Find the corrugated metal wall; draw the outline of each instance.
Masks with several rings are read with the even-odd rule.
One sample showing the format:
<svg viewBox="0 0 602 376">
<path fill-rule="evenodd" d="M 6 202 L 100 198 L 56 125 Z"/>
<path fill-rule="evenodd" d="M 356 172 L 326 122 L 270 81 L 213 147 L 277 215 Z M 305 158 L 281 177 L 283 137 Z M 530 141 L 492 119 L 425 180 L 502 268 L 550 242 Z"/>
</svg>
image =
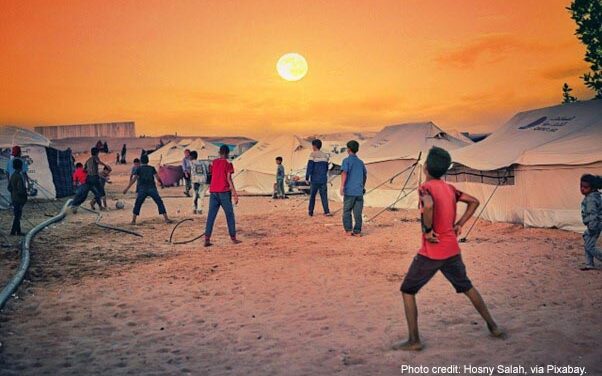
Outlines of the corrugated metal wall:
<svg viewBox="0 0 602 376">
<path fill-rule="evenodd" d="M 41 134 L 50 139 L 57 139 L 77 137 L 132 137 L 136 137 L 135 126 L 135 122 L 113 122 L 111 123 L 81 124 L 71 125 L 45 126 L 40 126 L 34 128 L 37 133 Z"/>
</svg>

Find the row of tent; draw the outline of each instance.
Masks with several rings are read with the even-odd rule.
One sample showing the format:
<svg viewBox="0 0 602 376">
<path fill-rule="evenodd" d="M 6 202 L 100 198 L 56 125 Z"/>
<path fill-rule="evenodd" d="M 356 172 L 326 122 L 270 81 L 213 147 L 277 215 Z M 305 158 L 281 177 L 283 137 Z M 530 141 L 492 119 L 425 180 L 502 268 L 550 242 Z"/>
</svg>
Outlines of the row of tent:
<svg viewBox="0 0 602 376">
<path fill-rule="evenodd" d="M 450 151 L 454 164 L 445 178 L 460 189 L 477 197 L 486 206 L 481 216 L 486 220 L 517 223 L 527 226 L 556 228 L 578 231 L 583 229 L 580 216 L 580 202 L 582 198 L 579 189 L 579 177 L 586 173 L 602 175 L 602 100 L 591 100 L 532 110 L 519 113 L 481 142 L 476 143 L 456 132 L 446 132 L 431 122 L 394 125 L 386 127 L 369 140 L 361 144 L 359 156 L 366 162 L 368 176 L 366 206 L 386 207 L 394 203 L 397 208 L 416 209 L 418 204 L 417 187 L 424 178 L 422 165 L 429 149 L 435 145 Z M 299 136 L 279 136 L 259 143 L 235 160 L 235 183 L 238 189 L 257 194 L 272 194 L 275 177 L 274 157 L 282 156 L 289 175 L 304 178 L 307 160 L 312 149 L 309 142 Z M 330 184 L 330 199 L 341 200 L 338 194 L 341 179 L 334 175 Z M 332 165 L 339 165 L 346 154 L 331 155 Z"/>
<path fill-rule="evenodd" d="M 434 145 L 450 151 L 454 164 L 446 176 L 448 181 L 487 204 L 481 216 L 487 220 L 516 223 L 536 227 L 552 227 L 570 230 L 581 230 L 579 179 L 582 174 L 589 173 L 602 176 L 602 100 L 591 100 L 526 111 L 517 114 L 483 141 L 476 143 L 456 132 L 446 132 L 431 122 L 394 125 L 386 127 L 372 138 L 361 143 L 360 156 L 366 163 L 368 174 L 366 205 L 376 207 L 394 206 L 398 208 L 415 209 L 418 203 L 417 187 L 424 179 L 422 166 L 427 152 Z M 306 164 L 312 149 L 311 143 L 302 137 L 282 135 L 271 139 L 262 140 L 233 160 L 235 171 L 234 179 L 238 189 L 253 194 L 272 194 L 275 177 L 275 157 L 282 156 L 289 176 L 304 179 Z M 70 150 L 60 151 L 50 147 L 50 141 L 43 136 L 25 129 L 14 127 L 0 127 L 0 169 L 5 168 L 12 145 L 20 145 L 30 166 L 29 177 L 38 182 L 38 198 L 64 197 L 73 194 L 71 180 L 73 162 Z M 198 139 L 186 139 L 178 142 L 170 142 L 149 155 L 151 165 L 177 166 L 181 163 L 184 149 L 197 150 L 200 160 L 217 158 L 219 149 L 215 144 Z M 334 172 L 346 155 L 342 151 L 347 140 L 327 140 L 323 149 L 330 152 Z M 341 200 L 338 194 L 341 179 L 334 173 L 330 182 L 330 199 Z M 5 175 L 0 175 L 0 207 L 6 206 L 8 194 Z"/>
</svg>

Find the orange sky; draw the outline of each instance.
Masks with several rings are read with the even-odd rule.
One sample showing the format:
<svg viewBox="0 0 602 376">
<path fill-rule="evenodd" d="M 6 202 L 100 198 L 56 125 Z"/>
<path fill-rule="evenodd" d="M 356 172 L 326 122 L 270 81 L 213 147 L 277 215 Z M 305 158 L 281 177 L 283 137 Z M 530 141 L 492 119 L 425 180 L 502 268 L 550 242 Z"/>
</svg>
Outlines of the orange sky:
<svg viewBox="0 0 602 376">
<path fill-rule="evenodd" d="M 444 128 L 474 131 L 494 129 L 519 110 L 560 103 L 562 83 L 569 82 L 580 99 L 593 97 L 578 78 L 588 67 L 583 61 L 584 48 L 574 35 L 574 24 L 565 8 L 568 0 L 450 1 L 405 0 L 195 1 L 34 1 L 0 0 L 0 124 L 35 125 L 135 120 L 139 134 L 242 135 L 257 137 L 277 133 L 305 134 L 363 129 L 377 130 L 391 123 L 431 120 Z M 274 65 L 282 54 L 293 51 L 306 56 L 310 73 L 299 82 L 286 82 L 278 76 Z"/>
</svg>

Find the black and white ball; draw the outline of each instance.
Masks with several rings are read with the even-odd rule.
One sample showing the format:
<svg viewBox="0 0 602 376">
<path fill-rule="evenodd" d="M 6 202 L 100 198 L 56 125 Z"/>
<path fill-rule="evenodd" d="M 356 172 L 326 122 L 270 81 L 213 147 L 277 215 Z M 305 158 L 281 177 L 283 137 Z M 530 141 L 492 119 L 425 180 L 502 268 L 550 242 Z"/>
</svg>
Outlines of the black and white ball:
<svg viewBox="0 0 602 376">
<path fill-rule="evenodd" d="M 116 209 L 123 209 L 125 208 L 125 204 L 123 200 L 118 200 L 115 205 L 116 207 Z"/>
</svg>

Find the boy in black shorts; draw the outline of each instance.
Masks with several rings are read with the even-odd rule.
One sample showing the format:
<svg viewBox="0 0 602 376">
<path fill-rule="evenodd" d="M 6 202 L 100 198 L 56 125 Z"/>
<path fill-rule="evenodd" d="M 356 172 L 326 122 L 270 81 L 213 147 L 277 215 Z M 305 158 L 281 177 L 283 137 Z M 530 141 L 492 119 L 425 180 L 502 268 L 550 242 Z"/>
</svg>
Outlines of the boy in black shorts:
<svg viewBox="0 0 602 376">
<path fill-rule="evenodd" d="M 415 257 L 402 283 L 401 288 L 409 333 L 408 341 L 393 344 L 393 349 L 417 351 L 423 348 L 419 335 L 417 317 L 418 315 L 415 294 L 440 270 L 454 287 L 457 293 L 464 293 L 470 300 L 485 321 L 491 334 L 496 337 L 503 337 L 504 333 L 497 325 L 488 310 L 482 298 L 467 276 L 465 267 L 460 254 L 460 250 L 457 238 L 462 231 L 462 227 L 473 215 L 480 203 L 477 199 L 465 193 L 458 191 L 451 185 L 440 179 L 447 171 L 451 164 L 451 157 L 447 151 L 437 147 L 433 147 L 428 154 L 424 170 L 426 177 L 426 182 L 420 186 L 419 191 L 422 216 L 422 246 Z M 457 202 L 463 202 L 467 204 L 467 209 L 458 222 L 455 223 Z"/>
</svg>

